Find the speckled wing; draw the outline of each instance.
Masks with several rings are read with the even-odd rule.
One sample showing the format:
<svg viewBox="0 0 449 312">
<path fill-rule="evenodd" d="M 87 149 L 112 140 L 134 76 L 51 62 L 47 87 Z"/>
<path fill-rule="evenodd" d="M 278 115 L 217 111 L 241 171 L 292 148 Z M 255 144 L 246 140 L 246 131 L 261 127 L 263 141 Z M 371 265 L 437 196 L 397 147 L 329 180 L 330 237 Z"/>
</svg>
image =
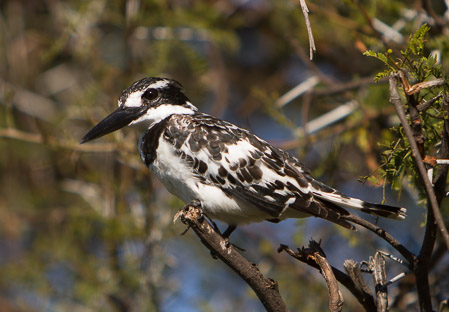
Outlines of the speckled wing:
<svg viewBox="0 0 449 312">
<path fill-rule="evenodd" d="M 331 221 L 350 229 L 355 228 L 340 216 L 348 214 L 346 210 L 332 203 L 324 204 L 315 198 L 311 191 L 308 173 L 297 159 L 285 152 L 272 146 L 249 132 L 234 125 L 208 115 L 199 113 L 192 115 L 181 115 L 173 116 L 167 121 L 162 134 L 166 140 L 172 144 L 179 155 L 194 172 L 200 182 L 213 184 L 221 189 L 230 196 L 246 202 L 258 208 L 265 213 L 270 221 L 275 221 L 283 219 L 283 214 L 290 208 L 303 212 L 304 216 L 311 215 Z"/>
</svg>

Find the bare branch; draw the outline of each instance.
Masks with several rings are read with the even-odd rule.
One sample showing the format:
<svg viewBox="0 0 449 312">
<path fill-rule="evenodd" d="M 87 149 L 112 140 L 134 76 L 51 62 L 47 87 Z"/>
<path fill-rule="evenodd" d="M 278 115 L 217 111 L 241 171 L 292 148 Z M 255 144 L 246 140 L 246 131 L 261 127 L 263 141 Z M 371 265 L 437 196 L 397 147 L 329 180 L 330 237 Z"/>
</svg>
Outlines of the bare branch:
<svg viewBox="0 0 449 312">
<path fill-rule="evenodd" d="M 288 310 L 282 298 L 279 293 L 277 282 L 269 278 L 265 278 L 260 272 L 256 265 L 250 262 L 236 251 L 236 249 L 231 245 L 219 234 L 212 227 L 204 218 L 200 209 L 189 205 L 180 211 L 177 215 L 181 217 L 182 222 L 188 225 L 194 231 L 201 241 L 210 251 L 238 274 L 254 291 L 268 312 L 284 312 Z"/>
<path fill-rule="evenodd" d="M 322 249 L 319 243 L 312 240 L 309 243 L 309 247 L 307 248 L 298 249 L 298 252 L 294 252 L 285 245 L 281 245 L 278 249 L 278 252 L 285 251 L 290 255 L 295 258 L 320 270 L 320 272 L 324 278 L 326 282 L 328 288 L 329 294 L 329 311 L 333 312 L 342 310 L 344 300 L 342 294 L 339 289 L 336 277 L 333 273 L 337 270 L 330 266 Z M 340 271 L 341 274 L 345 274 L 344 273 Z"/>
<path fill-rule="evenodd" d="M 306 128 L 308 134 L 312 134 L 325 128 L 338 121 L 351 115 L 360 106 L 358 102 L 354 100 L 351 100 L 322 115 L 310 121 L 305 124 L 304 128 L 300 127 L 295 130 L 295 134 L 300 137 L 303 137 L 305 133 Z"/>
<path fill-rule="evenodd" d="M 345 260 L 344 265 L 345 270 L 349 277 L 353 282 L 355 287 L 355 291 L 351 290 L 352 294 L 356 297 L 363 306 L 367 312 L 377 311 L 375 302 L 371 292 L 369 288 L 366 284 L 362 276 L 360 267 L 358 263 L 351 259 L 348 260 Z"/>
<path fill-rule="evenodd" d="M 39 134 L 35 133 L 21 131 L 17 129 L 13 128 L 3 128 L 1 129 L 0 130 L 0 137 L 13 139 L 15 140 L 24 141 L 30 143 L 41 144 L 44 142 L 44 138 Z"/>
<path fill-rule="evenodd" d="M 388 300 L 386 282 L 386 277 L 385 260 L 382 255 L 378 252 L 376 252 L 375 256 L 370 258 L 370 265 L 373 270 L 373 275 L 375 283 L 375 287 L 377 302 L 377 312 L 386 312 L 388 309 Z"/>
<path fill-rule="evenodd" d="M 119 149 L 119 145 L 112 143 L 100 143 L 84 145 L 80 145 L 78 142 L 60 141 L 52 137 L 44 138 L 41 134 L 22 131 L 14 128 L 0 128 L 0 137 L 17 140 L 29 143 L 38 144 L 46 144 L 53 148 L 64 149 L 80 152 L 97 152 L 106 153 L 116 151 Z M 120 143 L 120 149 L 130 151 L 134 151 L 134 146 L 130 144 L 124 143 Z"/>
<path fill-rule="evenodd" d="M 282 107 L 289 103 L 298 97 L 306 92 L 311 92 L 309 91 L 313 89 L 313 87 L 317 85 L 320 81 L 318 77 L 314 75 L 310 77 L 293 88 L 284 94 L 276 101 L 275 105 L 278 107 Z"/>
<path fill-rule="evenodd" d="M 341 311 L 344 301 L 342 294 L 339 289 L 337 281 L 330 265 L 327 260 L 325 255 L 319 244 L 313 241 L 309 243 L 309 247 L 313 253 L 315 260 L 320 267 L 321 268 L 321 272 L 327 284 L 329 292 L 329 311 Z"/>
<path fill-rule="evenodd" d="M 392 41 L 398 44 L 402 44 L 404 41 L 404 37 L 400 32 L 396 30 L 392 27 L 386 24 L 377 18 L 372 18 L 372 26 L 378 33 L 382 34 L 382 38 L 385 38 L 385 41 Z"/>
<path fill-rule="evenodd" d="M 316 48 L 312 32 L 312 30 L 308 16 L 309 10 L 305 1 L 306 0 L 299 0 L 301 7 L 305 20 L 307 30 L 309 39 L 309 56 L 311 61 L 313 58 L 313 54 L 316 50 Z"/>
</svg>

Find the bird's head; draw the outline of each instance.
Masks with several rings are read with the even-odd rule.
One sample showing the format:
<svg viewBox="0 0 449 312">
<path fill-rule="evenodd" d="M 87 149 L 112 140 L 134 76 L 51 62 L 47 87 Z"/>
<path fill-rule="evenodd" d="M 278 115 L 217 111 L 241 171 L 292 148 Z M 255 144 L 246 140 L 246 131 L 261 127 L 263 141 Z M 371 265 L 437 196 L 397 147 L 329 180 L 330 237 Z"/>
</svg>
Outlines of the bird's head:
<svg viewBox="0 0 449 312">
<path fill-rule="evenodd" d="M 135 82 L 128 88 L 123 91 L 118 100 L 118 108 L 95 126 L 83 137 L 80 143 L 84 143 L 90 141 L 127 126 L 141 123 L 148 127 L 168 117 L 173 114 L 192 114 L 197 111 L 197 108 L 191 104 L 188 98 L 184 95 L 181 84 L 174 80 L 165 78 L 150 77 L 152 78 L 144 78 Z"/>
</svg>

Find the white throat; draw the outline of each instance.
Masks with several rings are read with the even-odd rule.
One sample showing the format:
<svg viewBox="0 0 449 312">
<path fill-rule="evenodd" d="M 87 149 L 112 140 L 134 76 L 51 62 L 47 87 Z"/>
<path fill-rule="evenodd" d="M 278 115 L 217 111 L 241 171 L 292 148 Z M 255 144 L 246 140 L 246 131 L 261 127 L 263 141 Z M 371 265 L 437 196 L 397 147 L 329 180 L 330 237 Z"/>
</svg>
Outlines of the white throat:
<svg viewBox="0 0 449 312">
<path fill-rule="evenodd" d="M 147 128 L 151 127 L 152 125 L 161 121 L 174 114 L 182 114 L 189 115 L 194 114 L 198 109 L 190 103 L 186 103 L 189 105 L 185 106 L 168 104 L 163 104 L 156 107 L 148 109 L 144 115 L 130 123 L 130 125 L 134 125 L 141 124 Z"/>
</svg>

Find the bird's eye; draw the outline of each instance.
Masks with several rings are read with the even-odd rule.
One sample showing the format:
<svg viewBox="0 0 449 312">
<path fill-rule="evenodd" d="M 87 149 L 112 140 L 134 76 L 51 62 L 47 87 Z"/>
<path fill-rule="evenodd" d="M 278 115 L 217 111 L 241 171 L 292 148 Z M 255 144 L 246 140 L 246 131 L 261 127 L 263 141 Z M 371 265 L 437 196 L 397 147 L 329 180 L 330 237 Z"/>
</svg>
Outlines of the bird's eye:
<svg viewBox="0 0 449 312">
<path fill-rule="evenodd" d="M 148 89 L 143 93 L 142 98 L 146 100 L 151 101 L 155 100 L 158 96 L 159 94 L 157 90 L 155 89 Z"/>
</svg>

